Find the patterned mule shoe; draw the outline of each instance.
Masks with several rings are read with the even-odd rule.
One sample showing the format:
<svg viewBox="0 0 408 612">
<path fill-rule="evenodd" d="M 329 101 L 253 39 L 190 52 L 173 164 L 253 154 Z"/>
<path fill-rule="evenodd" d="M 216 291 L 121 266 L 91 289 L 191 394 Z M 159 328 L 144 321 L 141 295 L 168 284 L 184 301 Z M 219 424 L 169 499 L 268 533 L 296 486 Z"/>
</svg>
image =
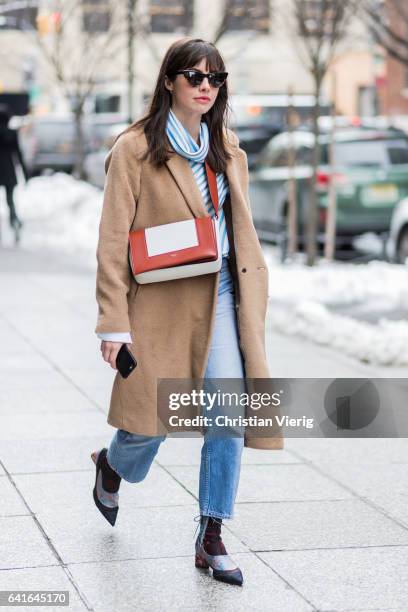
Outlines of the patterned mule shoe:
<svg viewBox="0 0 408 612">
<path fill-rule="evenodd" d="M 204 569 L 212 568 L 213 577 L 217 580 L 231 584 L 242 586 L 243 582 L 243 578 L 241 570 L 227 552 L 221 537 L 221 531 L 222 519 L 202 515 L 200 518 L 200 531 L 195 544 L 195 566 Z"/>
</svg>

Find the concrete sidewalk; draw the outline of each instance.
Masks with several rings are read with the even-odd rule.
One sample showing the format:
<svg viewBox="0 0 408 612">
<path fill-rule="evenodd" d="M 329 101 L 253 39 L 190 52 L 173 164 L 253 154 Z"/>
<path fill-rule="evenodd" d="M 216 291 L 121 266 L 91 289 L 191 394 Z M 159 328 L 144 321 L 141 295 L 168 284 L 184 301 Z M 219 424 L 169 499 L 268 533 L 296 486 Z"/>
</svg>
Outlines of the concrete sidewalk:
<svg viewBox="0 0 408 612">
<path fill-rule="evenodd" d="M 113 530 L 97 511 L 92 500 L 94 469 L 89 452 L 108 444 L 114 431 L 105 421 L 114 371 L 101 358 L 95 328 L 94 274 L 69 258 L 49 252 L 30 252 L 10 247 L 0 249 L 0 339 L 0 479 L 2 494 L 0 509 L 0 589 L 70 590 L 70 611 L 90 610 L 116 612 L 140 610 L 267 610 L 291 612 L 299 610 L 407 610 L 408 602 L 408 443 L 405 439 L 365 440 L 325 440 L 287 439 L 283 451 L 257 451 L 245 448 L 235 518 L 225 522 L 223 533 L 227 549 L 243 569 L 244 588 L 225 586 L 194 566 L 194 552 L 201 439 L 168 440 L 163 444 L 145 482 L 134 485 L 122 482 L 118 520 Z M 405 376 L 401 371 L 372 368 L 322 348 L 268 331 L 268 353 L 273 377 L 340 377 Z"/>
</svg>

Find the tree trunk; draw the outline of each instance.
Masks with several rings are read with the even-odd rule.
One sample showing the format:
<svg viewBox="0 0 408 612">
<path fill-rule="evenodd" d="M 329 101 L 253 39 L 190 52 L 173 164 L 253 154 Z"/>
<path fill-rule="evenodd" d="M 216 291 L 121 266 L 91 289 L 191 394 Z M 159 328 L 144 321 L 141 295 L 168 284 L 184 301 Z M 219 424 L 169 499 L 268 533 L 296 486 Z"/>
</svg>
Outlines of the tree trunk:
<svg viewBox="0 0 408 612">
<path fill-rule="evenodd" d="M 288 253 L 291 257 L 298 251 L 298 243 L 297 226 L 298 222 L 297 217 L 297 182 L 295 174 L 296 161 L 295 156 L 295 152 L 293 140 L 294 120 L 294 111 L 292 99 L 293 93 L 293 88 L 291 87 L 288 92 L 289 101 L 288 114 L 288 131 L 290 136 L 289 140 L 288 159 L 289 172 L 288 193 L 288 213 L 286 221 L 288 230 Z"/>
<path fill-rule="evenodd" d="M 335 253 L 336 239 L 336 223 L 337 205 L 336 182 L 335 142 L 336 132 L 336 99 L 337 95 L 336 74 L 333 72 L 332 93 L 332 97 L 331 120 L 332 118 L 331 135 L 329 149 L 329 174 L 330 178 L 329 183 L 328 204 L 327 213 L 324 251 L 326 260 L 332 261 Z"/>
<path fill-rule="evenodd" d="M 134 39 L 135 35 L 134 20 L 134 14 L 136 6 L 136 0 L 127 0 L 128 21 L 127 38 L 127 65 L 128 109 L 128 122 L 133 124 L 134 116 Z"/>
<path fill-rule="evenodd" d="M 83 124 L 83 109 L 82 105 L 76 109 L 74 114 L 75 120 L 75 158 L 74 175 L 78 178 L 82 180 L 86 178 L 85 175 L 84 163 L 85 153 L 85 142 Z"/>
<path fill-rule="evenodd" d="M 306 264 L 310 266 L 314 265 L 317 251 L 316 245 L 317 233 L 317 223 L 318 201 L 316 185 L 317 185 L 317 172 L 320 160 L 320 153 L 319 132 L 318 119 L 320 115 L 320 103 L 321 81 L 320 75 L 316 71 L 315 78 L 315 103 L 313 111 L 313 132 L 315 139 L 312 163 L 312 176 L 310 182 L 309 207 L 308 213 L 306 242 L 307 248 L 307 255 Z"/>
</svg>

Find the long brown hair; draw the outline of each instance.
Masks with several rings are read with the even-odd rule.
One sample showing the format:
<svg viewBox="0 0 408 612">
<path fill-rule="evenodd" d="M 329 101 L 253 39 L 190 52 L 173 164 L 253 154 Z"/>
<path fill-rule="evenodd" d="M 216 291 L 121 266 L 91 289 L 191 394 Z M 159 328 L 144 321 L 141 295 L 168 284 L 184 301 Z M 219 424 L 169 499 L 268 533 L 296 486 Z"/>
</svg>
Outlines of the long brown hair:
<svg viewBox="0 0 408 612">
<path fill-rule="evenodd" d="M 174 42 L 167 51 L 161 65 L 153 95 L 150 103 L 150 107 L 146 115 L 128 127 L 122 134 L 142 127 L 146 136 L 148 147 L 142 159 L 147 159 L 150 155 L 150 161 L 157 167 L 163 165 L 174 151 L 170 146 L 166 132 L 167 119 L 172 100 L 170 92 L 165 86 L 165 74 L 172 82 L 177 76 L 169 76 L 179 70 L 190 68 L 206 58 L 210 71 L 225 71 L 224 61 L 214 44 L 199 38 L 185 37 Z M 225 146 L 224 126 L 226 135 L 227 122 L 226 113 L 232 109 L 228 103 L 228 87 L 226 81 L 220 88 L 216 99 L 210 110 L 202 115 L 202 120 L 206 122 L 209 129 L 210 139 L 208 157 L 208 163 L 215 172 L 224 172 L 226 168 L 226 163 L 231 157 Z"/>
</svg>

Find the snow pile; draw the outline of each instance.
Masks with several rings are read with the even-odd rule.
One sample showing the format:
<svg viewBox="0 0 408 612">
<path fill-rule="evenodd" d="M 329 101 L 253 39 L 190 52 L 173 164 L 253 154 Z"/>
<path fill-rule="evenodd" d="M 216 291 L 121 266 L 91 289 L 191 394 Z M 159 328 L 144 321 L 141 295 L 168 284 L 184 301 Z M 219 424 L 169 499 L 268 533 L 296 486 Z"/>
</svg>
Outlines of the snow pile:
<svg viewBox="0 0 408 612">
<path fill-rule="evenodd" d="M 272 326 L 280 332 L 291 335 L 298 335 L 313 341 L 319 344 L 328 346 L 350 356 L 355 357 L 363 362 L 381 365 L 408 365 L 408 323 L 404 321 L 388 321 L 382 318 L 376 326 L 344 316 L 331 313 L 325 306 L 316 302 L 303 301 L 294 305 L 292 309 L 271 307 Z"/>
<path fill-rule="evenodd" d="M 296 263 L 279 265 L 271 257 L 266 255 L 270 274 L 270 286 L 269 291 L 271 299 L 283 303 L 295 303 L 301 300 L 311 300 L 328 306 L 333 305 L 345 305 L 360 304 L 369 302 L 391 310 L 400 307 L 408 307 L 408 268 L 400 265 L 379 261 L 371 261 L 365 264 L 354 265 L 349 263 L 319 261 L 312 267 Z"/>
<path fill-rule="evenodd" d="M 269 270 L 269 284 L 271 323 L 275 329 L 285 334 L 302 336 L 319 344 L 329 346 L 364 362 L 379 365 L 408 365 L 408 323 L 406 319 L 395 321 L 388 320 L 383 315 L 375 325 L 331 312 L 330 307 L 341 305 L 356 305 L 363 304 L 365 310 L 382 311 L 408 310 L 408 267 L 377 261 L 373 261 L 363 265 L 355 265 L 340 262 L 330 263 L 322 261 L 311 267 L 298 264 L 279 264 L 267 250 L 266 254 Z"/>
<path fill-rule="evenodd" d="M 18 213 L 24 223 L 21 239 L 21 246 L 29 248 L 38 248 L 45 247 L 61 251 L 73 256 L 89 267 L 96 268 L 96 250 L 99 224 L 102 206 L 103 194 L 101 190 L 84 181 L 80 181 L 65 173 L 59 172 L 49 176 L 32 177 L 26 185 L 18 185 L 15 190 L 15 200 Z M 2 227 L 7 226 L 7 215 L 5 202 L 2 206 Z"/>
</svg>

